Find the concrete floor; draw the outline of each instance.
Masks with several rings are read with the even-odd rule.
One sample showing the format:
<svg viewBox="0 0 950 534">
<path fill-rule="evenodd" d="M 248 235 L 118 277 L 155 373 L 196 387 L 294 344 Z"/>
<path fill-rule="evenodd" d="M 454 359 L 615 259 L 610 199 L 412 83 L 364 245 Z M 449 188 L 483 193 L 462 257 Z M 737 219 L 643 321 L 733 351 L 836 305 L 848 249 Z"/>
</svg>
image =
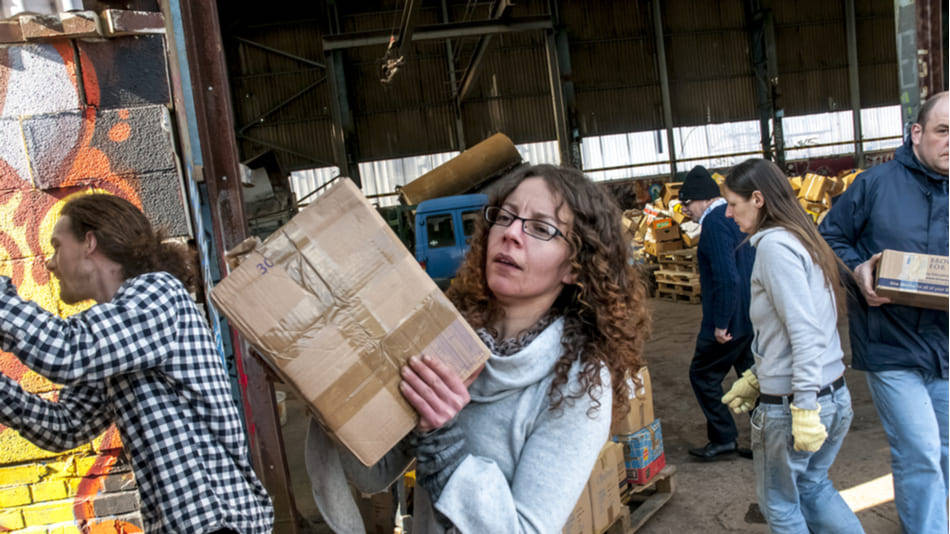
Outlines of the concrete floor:
<svg viewBox="0 0 950 534">
<path fill-rule="evenodd" d="M 752 461 L 738 458 L 714 463 L 698 463 L 690 460 L 687 449 L 706 442 L 705 421 L 693 395 L 688 379 L 688 368 L 701 318 L 701 306 L 652 299 L 650 303 L 654 319 L 653 335 L 645 351 L 653 382 L 656 415 L 661 419 L 667 462 L 677 466 L 675 496 L 639 531 L 644 534 L 733 533 L 765 533 L 769 530 L 749 508 L 755 501 Z M 866 532 L 870 534 L 898 534 L 900 529 L 888 479 L 881 478 L 890 474 L 889 451 L 884 434 L 871 401 L 863 373 L 849 369 L 846 376 L 852 394 L 855 419 L 831 472 L 832 480 L 857 512 Z M 312 500 L 303 461 L 306 420 L 300 401 L 290 397 L 288 401 L 288 422 L 284 427 L 284 435 L 299 512 L 312 524 L 311 533 L 330 532 L 321 522 Z M 739 417 L 740 442 L 748 446 L 749 426 L 747 417 Z M 847 363 L 850 359 L 846 328 L 841 328 Z M 731 384 L 733 376 L 725 382 Z"/>
</svg>

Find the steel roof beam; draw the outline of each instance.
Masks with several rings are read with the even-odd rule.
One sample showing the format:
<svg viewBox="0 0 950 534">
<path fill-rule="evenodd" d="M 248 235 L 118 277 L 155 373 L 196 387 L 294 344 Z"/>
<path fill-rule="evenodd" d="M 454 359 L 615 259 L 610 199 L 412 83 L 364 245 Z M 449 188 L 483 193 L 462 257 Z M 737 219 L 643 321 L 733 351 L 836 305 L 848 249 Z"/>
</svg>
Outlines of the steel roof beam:
<svg viewBox="0 0 950 534">
<path fill-rule="evenodd" d="M 483 21 L 417 26 L 410 37 L 412 41 L 434 40 L 475 36 L 485 36 L 502 33 L 549 29 L 554 27 L 547 16 L 511 19 L 505 22 L 493 21 Z M 334 35 L 328 35 L 323 38 L 324 51 L 329 51 L 388 44 L 391 33 L 387 30 L 380 31 L 358 32 Z"/>
<path fill-rule="evenodd" d="M 492 35 L 488 34 L 480 37 L 477 43 L 469 63 L 461 77 L 458 93 L 458 102 L 463 101 L 469 92 L 478 74 L 478 68 L 490 44 Z M 491 17 L 492 20 L 499 20 L 506 16 L 511 7 L 511 2 L 508 0 L 503 0 L 498 3 Z M 549 17 L 547 22 L 553 26 L 552 22 Z"/>
<path fill-rule="evenodd" d="M 306 64 L 325 69 L 326 65 L 323 63 L 306 58 L 272 47 L 241 37 L 234 36 L 234 39 L 243 44 L 264 50 L 273 54 L 289 58 Z"/>
</svg>

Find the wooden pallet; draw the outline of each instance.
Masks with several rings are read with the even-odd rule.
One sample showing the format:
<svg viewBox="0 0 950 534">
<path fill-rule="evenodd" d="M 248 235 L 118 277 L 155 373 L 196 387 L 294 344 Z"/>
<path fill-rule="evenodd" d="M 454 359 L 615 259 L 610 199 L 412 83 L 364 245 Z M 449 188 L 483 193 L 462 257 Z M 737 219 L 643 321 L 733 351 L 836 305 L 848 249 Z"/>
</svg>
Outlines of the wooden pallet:
<svg viewBox="0 0 950 534">
<path fill-rule="evenodd" d="M 694 293 L 682 291 L 678 289 L 673 289 L 666 287 L 662 287 L 662 284 L 658 284 L 657 293 L 658 298 L 674 302 L 684 302 L 692 304 L 697 304 L 701 303 L 701 295 L 698 291 Z"/>
<path fill-rule="evenodd" d="M 693 248 L 679 250 L 660 253 L 657 257 L 658 263 L 662 264 L 666 263 L 677 264 L 683 264 L 696 263 L 697 255 L 697 250 L 694 246 Z"/>
<path fill-rule="evenodd" d="M 695 261 L 674 262 L 665 262 L 660 265 L 665 270 L 667 270 L 685 273 L 698 273 L 698 265 Z"/>
<path fill-rule="evenodd" d="M 690 285 L 678 283 L 670 283 L 659 281 L 657 283 L 657 289 L 662 289 L 669 293 L 675 293 L 681 295 L 701 297 L 701 288 L 697 285 Z"/>
<path fill-rule="evenodd" d="M 634 486 L 621 496 L 621 501 L 629 507 L 630 514 L 626 528 L 622 530 L 612 531 L 608 529 L 609 534 L 634 534 L 665 504 L 670 500 L 675 492 L 675 480 L 676 466 L 667 464 L 661 471 L 647 486 Z M 622 514 L 615 525 L 623 519 Z"/>
<path fill-rule="evenodd" d="M 687 273 L 698 273 L 698 265 L 696 248 L 690 248 L 681 250 L 668 252 L 660 254 L 657 258 L 657 262 L 661 265 L 661 269 L 668 272 Z"/>
<path fill-rule="evenodd" d="M 659 270 L 655 271 L 654 275 L 658 283 L 662 282 L 675 285 L 694 286 L 699 286 L 700 282 L 699 275 L 695 273 L 662 269 Z"/>
</svg>

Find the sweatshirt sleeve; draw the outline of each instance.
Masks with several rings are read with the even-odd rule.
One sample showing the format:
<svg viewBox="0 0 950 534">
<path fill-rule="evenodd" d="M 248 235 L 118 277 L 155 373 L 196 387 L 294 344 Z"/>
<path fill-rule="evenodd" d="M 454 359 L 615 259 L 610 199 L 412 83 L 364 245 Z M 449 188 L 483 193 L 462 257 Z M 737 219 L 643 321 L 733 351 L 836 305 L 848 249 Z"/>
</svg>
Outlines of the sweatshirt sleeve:
<svg viewBox="0 0 950 534">
<path fill-rule="evenodd" d="M 868 216 L 867 182 L 869 177 L 858 175 L 854 182 L 836 201 L 819 227 L 819 231 L 831 248 L 848 267 L 853 270 L 867 259 L 862 256 L 856 247 L 859 238 L 867 222 Z"/>
<path fill-rule="evenodd" d="M 787 332 L 791 346 L 792 368 L 792 388 L 795 406 L 804 409 L 815 409 L 817 405 L 817 393 L 821 387 L 822 371 L 821 355 L 826 351 L 826 325 L 819 324 L 806 266 L 813 261 L 804 250 L 798 252 L 787 243 L 765 238 L 758 246 L 756 261 L 761 264 L 762 282 L 776 313 L 776 320 L 781 322 Z"/>
<path fill-rule="evenodd" d="M 599 409 L 589 415 L 590 397 L 586 394 L 573 402 L 565 402 L 559 411 L 546 410 L 536 422 L 533 432 L 523 446 L 513 478 L 509 483 L 499 467 L 491 459 L 470 455 L 464 458 L 447 482 L 434 507 L 462 532 L 548 533 L 560 532 L 584 488 L 601 449 L 609 436 L 612 400 L 609 375 L 603 371 Z"/>
<path fill-rule="evenodd" d="M 48 451 L 61 452 L 75 448 L 94 439 L 112 424 L 111 408 L 101 384 L 82 384 L 74 386 L 64 386 L 59 392 L 58 402 L 50 401 L 25 391 L 16 382 L 0 374 L 0 423 L 15 430 L 32 443 Z"/>
<path fill-rule="evenodd" d="M 708 227 L 703 229 L 703 240 L 713 236 L 713 246 L 705 247 L 705 252 L 710 262 L 712 279 L 711 290 L 713 318 L 715 329 L 729 329 L 731 319 L 734 317 L 738 300 L 739 275 L 736 263 L 736 249 L 738 244 L 733 238 L 733 232 L 726 226 L 729 221 L 721 218 L 707 217 Z"/>
<path fill-rule="evenodd" d="M 164 278 L 172 275 L 152 273 L 134 278 L 128 287 L 120 290 L 129 297 L 118 298 L 112 302 L 98 304 L 86 311 L 66 319 L 50 314 L 35 303 L 21 299 L 9 278 L 0 277 L 0 349 L 13 353 L 29 368 L 52 381 L 63 384 L 100 380 L 110 376 L 156 367 L 166 356 L 168 349 L 175 341 L 175 298 L 182 296 Z"/>
</svg>

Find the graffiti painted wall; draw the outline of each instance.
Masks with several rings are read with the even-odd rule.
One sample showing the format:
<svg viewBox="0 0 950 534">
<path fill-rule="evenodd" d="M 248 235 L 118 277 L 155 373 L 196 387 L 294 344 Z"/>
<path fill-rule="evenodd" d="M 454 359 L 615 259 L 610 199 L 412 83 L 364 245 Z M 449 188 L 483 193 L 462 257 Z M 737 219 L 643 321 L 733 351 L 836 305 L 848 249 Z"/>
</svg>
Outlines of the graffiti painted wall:
<svg viewBox="0 0 950 534">
<path fill-rule="evenodd" d="M 152 34 L 101 39 L 61 39 L 0 46 L 0 275 L 10 276 L 23 297 L 34 300 L 51 312 L 67 316 L 84 308 L 67 306 L 58 299 L 57 281 L 48 274 L 44 262 L 53 253 L 48 238 L 64 202 L 72 196 L 100 190 L 121 196 L 140 206 L 154 223 L 165 228 L 172 237 L 188 235 L 190 227 L 171 134 L 170 97 L 164 35 Z M 139 497 L 133 477 L 121 451 L 121 441 L 114 427 L 91 443 L 62 455 L 45 451 L 29 443 L 14 430 L 0 426 L 0 532 L 15 531 L 47 533 L 90 532 L 140 532 Z M 55 401 L 58 387 L 24 367 L 13 355 L 0 352 L 0 371 L 19 382 L 24 389 Z"/>
</svg>

